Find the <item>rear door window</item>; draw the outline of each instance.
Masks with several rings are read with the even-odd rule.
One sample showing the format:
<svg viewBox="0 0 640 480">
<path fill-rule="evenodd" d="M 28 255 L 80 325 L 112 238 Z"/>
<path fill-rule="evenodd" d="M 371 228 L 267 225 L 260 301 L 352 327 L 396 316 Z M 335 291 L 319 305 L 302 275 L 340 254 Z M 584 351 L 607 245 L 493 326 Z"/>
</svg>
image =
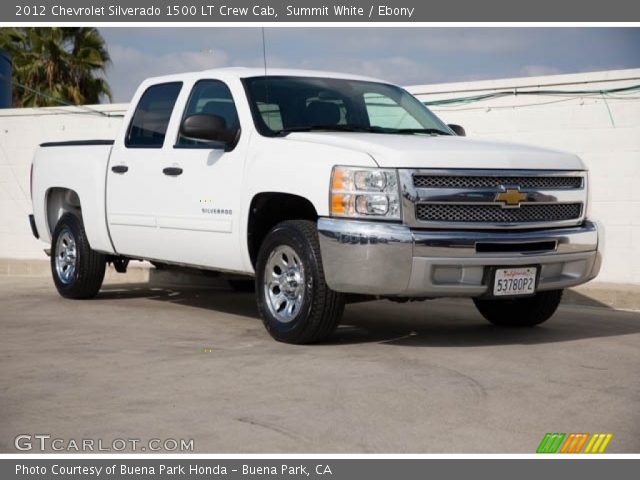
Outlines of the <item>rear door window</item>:
<svg viewBox="0 0 640 480">
<path fill-rule="evenodd" d="M 131 148 L 162 148 L 167 129 L 175 103 L 182 86 L 181 82 L 168 83 L 153 85 L 146 90 L 138 103 L 126 136 L 125 146 Z"/>
</svg>

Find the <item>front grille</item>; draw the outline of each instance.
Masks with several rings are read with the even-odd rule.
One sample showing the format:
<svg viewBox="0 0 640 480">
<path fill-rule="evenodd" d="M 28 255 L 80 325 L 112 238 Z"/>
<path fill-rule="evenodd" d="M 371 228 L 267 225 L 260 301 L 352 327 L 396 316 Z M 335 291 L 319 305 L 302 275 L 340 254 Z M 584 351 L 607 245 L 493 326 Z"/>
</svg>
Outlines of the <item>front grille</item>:
<svg viewBox="0 0 640 480">
<path fill-rule="evenodd" d="M 420 203 L 416 205 L 416 219 L 423 222 L 498 223 L 526 223 L 562 221 L 579 219 L 582 212 L 582 203 L 530 204 L 523 204 L 518 208 L 504 208 L 499 205 L 485 205 Z"/>
<path fill-rule="evenodd" d="M 413 183 L 416 188 L 492 188 L 509 185 L 515 185 L 521 188 L 554 189 L 577 189 L 582 188 L 582 177 L 576 176 L 467 176 L 445 175 L 429 175 L 419 174 L 413 176 Z"/>
</svg>

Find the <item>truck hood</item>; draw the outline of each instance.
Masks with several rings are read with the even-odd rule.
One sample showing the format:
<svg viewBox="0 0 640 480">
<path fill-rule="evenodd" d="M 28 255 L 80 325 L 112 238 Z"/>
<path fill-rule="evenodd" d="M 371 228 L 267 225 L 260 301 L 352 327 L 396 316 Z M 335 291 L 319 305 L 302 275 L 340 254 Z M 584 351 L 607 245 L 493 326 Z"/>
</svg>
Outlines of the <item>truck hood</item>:
<svg viewBox="0 0 640 480">
<path fill-rule="evenodd" d="M 578 156 L 565 152 L 518 144 L 477 140 L 466 137 L 446 136 L 400 135 L 348 132 L 300 132 L 289 134 L 286 138 L 295 141 L 327 145 L 369 154 L 380 167 L 399 168 L 450 168 L 481 169 L 539 169 L 584 170 L 585 166 Z M 339 159 L 334 160 L 339 165 Z"/>
</svg>

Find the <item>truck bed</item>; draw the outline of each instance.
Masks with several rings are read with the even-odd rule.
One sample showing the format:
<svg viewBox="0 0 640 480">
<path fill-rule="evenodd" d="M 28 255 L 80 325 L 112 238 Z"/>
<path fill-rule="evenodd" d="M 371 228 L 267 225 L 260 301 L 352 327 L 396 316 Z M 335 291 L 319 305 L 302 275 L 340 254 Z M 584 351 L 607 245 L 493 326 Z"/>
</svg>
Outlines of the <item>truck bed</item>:
<svg viewBox="0 0 640 480">
<path fill-rule="evenodd" d="M 112 254 L 113 248 L 110 239 L 105 217 L 105 192 L 106 174 L 110 155 L 114 140 L 103 139 L 46 142 L 40 145 L 35 154 L 33 163 L 32 180 L 33 211 L 36 227 L 43 241 L 49 242 L 53 228 L 64 211 L 60 204 L 77 198 L 81 209 L 86 233 L 93 249 Z"/>
</svg>

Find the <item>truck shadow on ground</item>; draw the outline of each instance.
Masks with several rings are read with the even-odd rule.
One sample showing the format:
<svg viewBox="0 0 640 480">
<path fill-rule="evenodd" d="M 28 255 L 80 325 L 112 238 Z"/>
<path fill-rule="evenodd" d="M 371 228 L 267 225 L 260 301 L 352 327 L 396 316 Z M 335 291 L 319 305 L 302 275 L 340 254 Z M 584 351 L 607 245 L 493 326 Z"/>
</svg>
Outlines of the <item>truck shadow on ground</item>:
<svg viewBox="0 0 640 480">
<path fill-rule="evenodd" d="M 388 301 L 380 301 L 351 304 L 346 307 L 342 323 L 332 338 L 320 345 L 340 345 L 374 343 L 388 345 L 426 347 L 445 347 L 521 345 L 562 342 L 601 337 L 612 337 L 640 333 L 640 312 L 617 311 L 612 309 L 565 305 L 545 324 L 534 328 L 501 328 L 493 326 L 483 319 L 468 299 L 445 299 L 401 304 Z M 155 286 L 145 283 L 105 285 L 97 298 L 107 300 L 141 298 L 181 305 L 241 316 L 259 322 L 260 318 L 255 304 L 255 296 L 251 293 L 238 293 L 223 287 L 212 288 L 177 286 Z M 212 329 L 216 320 L 212 317 Z"/>
</svg>

